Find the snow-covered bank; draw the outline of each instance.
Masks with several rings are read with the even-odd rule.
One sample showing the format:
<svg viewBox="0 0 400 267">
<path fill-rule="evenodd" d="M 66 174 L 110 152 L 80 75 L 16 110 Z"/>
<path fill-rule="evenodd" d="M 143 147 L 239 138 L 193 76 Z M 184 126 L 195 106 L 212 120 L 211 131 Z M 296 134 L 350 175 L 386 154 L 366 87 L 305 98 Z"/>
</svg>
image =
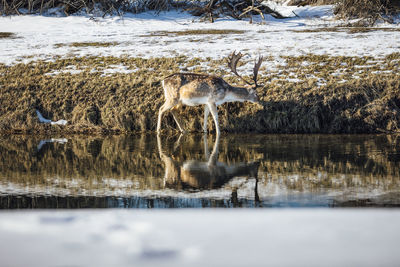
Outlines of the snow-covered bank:
<svg viewBox="0 0 400 267">
<path fill-rule="evenodd" d="M 113 211 L 41 212 L 10 212 L 0 213 L 0 249 L 1 265 L 6 266 L 351 266 L 396 266 L 400 260 L 398 249 L 400 212 L 395 210 L 237 210 L 233 211 L 221 210 L 204 210 L 198 211 L 188 210 L 150 211 Z"/>
<path fill-rule="evenodd" d="M 198 17 L 194 17 L 190 14 L 174 11 L 156 13 L 127 14 L 123 17 L 96 18 L 92 19 L 88 16 L 55 17 L 37 16 L 13 16 L 0 18 L 0 32 L 11 32 L 16 34 L 17 38 L 3 39 L 0 43 L 0 63 L 13 64 L 19 61 L 25 62 L 37 59 L 45 59 L 50 60 L 55 56 L 109 56 L 152 57 L 184 55 L 191 57 L 203 57 L 220 58 L 225 56 L 232 50 L 242 50 L 252 54 L 262 54 L 266 56 L 272 56 L 279 60 L 279 56 L 297 56 L 311 53 L 329 55 L 362 56 L 370 55 L 376 57 L 399 51 L 400 31 L 375 31 L 364 33 L 349 34 L 345 32 L 308 32 L 308 30 L 322 27 L 335 26 L 342 23 L 334 20 L 332 13 L 332 6 L 299 7 L 280 6 L 276 8 L 285 15 L 294 14 L 298 15 L 288 19 L 278 20 L 268 15 L 264 21 L 257 17 L 254 24 L 249 24 L 247 20 L 240 21 L 229 18 L 220 18 L 214 23 L 200 22 Z M 168 32 L 185 31 L 195 29 L 228 29 L 243 30 L 244 34 L 194 35 L 184 35 L 168 34 Z M 108 45 L 73 46 L 72 43 L 86 43 L 84 42 L 112 43 Z M 398 25 L 381 25 L 382 28 L 393 27 L 400 29 Z"/>
</svg>

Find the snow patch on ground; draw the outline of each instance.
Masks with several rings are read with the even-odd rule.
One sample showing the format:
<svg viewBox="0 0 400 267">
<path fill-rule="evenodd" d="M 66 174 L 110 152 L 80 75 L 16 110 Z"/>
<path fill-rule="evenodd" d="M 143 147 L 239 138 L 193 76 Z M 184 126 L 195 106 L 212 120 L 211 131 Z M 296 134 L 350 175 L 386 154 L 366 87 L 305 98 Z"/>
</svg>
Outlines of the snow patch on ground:
<svg viewBox="0 0 400 267">
<path fill-rule="evenodd" d="M 38 117 L 40 123 L 50 123 L 52 125 L 66 125 L 67 123 L 67 121 L 63 119 L 56 121 L 55 122 L 51 120 L 44 118 L 41 113 L 37 110 L 36 109 L 36 113 Z"/>
<path fill-rule="evenodd" d="M 47 76 L 53 76 L 65 73 L 74 74 L 78 74 L 82 72 L 82 70 L 80 70 L 76 69 L 76 66 L 72 65 L 65 67 L 63 70 L 53 71 L 50 72 L 45 74 Z"/>
<path fill-rule="evenodd" d="M 128 66 L 122 65 L 110 65 L 109 68 L 97 71 L 104 73 L 100 76 L 110 76 L 117 73 L 128 74 L 137 72 L 140 69 L 129 69 Z M 91 70 L 94 72 L 96 72 L 96 70 Z"/>
</svg>

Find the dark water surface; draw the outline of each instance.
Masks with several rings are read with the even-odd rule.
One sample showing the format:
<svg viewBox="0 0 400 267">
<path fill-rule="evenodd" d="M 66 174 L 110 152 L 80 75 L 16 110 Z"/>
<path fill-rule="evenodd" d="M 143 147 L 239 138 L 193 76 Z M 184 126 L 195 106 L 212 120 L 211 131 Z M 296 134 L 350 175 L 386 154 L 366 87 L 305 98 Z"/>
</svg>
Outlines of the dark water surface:
<svg viewBox="0 0 400 267">
<path fill-rule="evenodd" d="M 34 136 L 0 136 L 0 209 L 47 208 L 159 208 L 244 207 L 400 207 L 400 137 L 388 135 L 227 135 L 215 140 L 215 136 L 190 135 L 170 136 L 143 135 L 139 136 L 117 136 L 95 137 L 80 136 L 49 138 L 42 138 Z"/>
</svg>

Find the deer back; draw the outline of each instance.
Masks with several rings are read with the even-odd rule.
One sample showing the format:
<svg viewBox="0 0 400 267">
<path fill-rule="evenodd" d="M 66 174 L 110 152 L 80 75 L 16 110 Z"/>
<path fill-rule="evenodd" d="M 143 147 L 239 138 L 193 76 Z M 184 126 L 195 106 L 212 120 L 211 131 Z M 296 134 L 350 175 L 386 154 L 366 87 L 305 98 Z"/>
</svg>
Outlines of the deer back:
<svg viewBox="0 0 400 267">
<path fill-rule="evenodd" d="M 182 100 L 187 99 L 201 98 L 206 97 L 216 99 L 214 100 L 222 99 L 225 95 L 227 91 L 231 90 L 232 86 L 231 86 L 221 78 L 215 76 L 203 74 L 187 73 L 176 73 L 166 77 L 163 81 L 163 86 L 166 99 L 178 99 Z"/>
</svg>

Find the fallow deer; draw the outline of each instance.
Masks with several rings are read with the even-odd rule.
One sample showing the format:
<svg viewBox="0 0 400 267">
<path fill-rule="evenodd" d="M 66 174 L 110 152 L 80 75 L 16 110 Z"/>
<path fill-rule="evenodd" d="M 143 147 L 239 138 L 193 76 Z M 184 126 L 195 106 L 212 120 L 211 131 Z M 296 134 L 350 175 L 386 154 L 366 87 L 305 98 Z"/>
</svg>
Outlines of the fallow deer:
<svg viewBox="0 0 400 267">
<path fill-rule="evenodd" d="M 162 116 L 164 112 L 170 110 L 181 132 L 186 132 L 174 108 L 181 104 L 190 106 L 205 105 L 204 112 L 204 118 L 203 131 L 207 133 L 207 122 L 210 111 L 211 112 L 215 125 L 217 135 L 221 134 L 218 122 L 218 117 L 217 106 L 226 102 L 242 101 L 249 101 L 255 103 L 259 101 L 255 90 L 258 86 L 257 79 L 258 72 L 263 60 L 262 55 L 255 63 L 253 71 L 253 79 L 254 83 L 249 82 L 237 73 L 236 67 L 243 54 L 233 52 L 228 59 L 228 65 L 231 71 L 248 85 L 245 87 L 236 87 L 230 85 L 220 77 L 205 74 L 185 73 L 175 73 L 163 79 L 162 84 L 164 90 L 165 102 L 159 110 L 157 126 L 157 133 L 160 133 Z"/>
</svg>

